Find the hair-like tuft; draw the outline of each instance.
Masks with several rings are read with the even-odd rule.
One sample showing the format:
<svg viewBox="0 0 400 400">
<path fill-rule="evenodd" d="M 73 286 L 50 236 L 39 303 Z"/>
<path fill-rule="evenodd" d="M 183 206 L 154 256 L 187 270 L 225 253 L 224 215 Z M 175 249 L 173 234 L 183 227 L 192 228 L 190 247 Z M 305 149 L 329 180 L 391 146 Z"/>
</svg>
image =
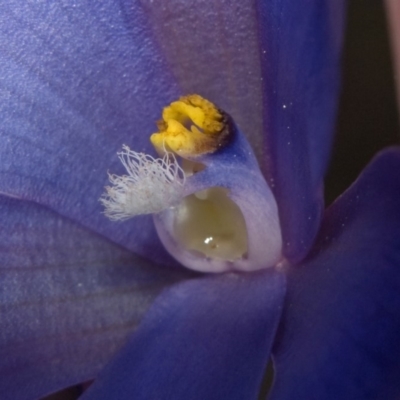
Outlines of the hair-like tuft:
<svg viewBox="0 0 400 400">
<path fill-rule="evenodd" d="M 185 174 L 172 153 L 166 152 L 163 158 L 155 158 L 148 154 L 132 151 L 128 146 L 124 145 L 122 150 L 118 155 L 128 174 L 129 175 L 118 176 L 113 174 L 109 174 L 109 179 L 112 186 L 106 186 L 106 192 L 101 196 L 100 201 L 105 208 L 104 214 L 112 220 L 116 221 L 125 220 L 137 215 L 158 213 L 177 204 L 183 198 L 183 190 L 185 182 Z"/>
</svg>

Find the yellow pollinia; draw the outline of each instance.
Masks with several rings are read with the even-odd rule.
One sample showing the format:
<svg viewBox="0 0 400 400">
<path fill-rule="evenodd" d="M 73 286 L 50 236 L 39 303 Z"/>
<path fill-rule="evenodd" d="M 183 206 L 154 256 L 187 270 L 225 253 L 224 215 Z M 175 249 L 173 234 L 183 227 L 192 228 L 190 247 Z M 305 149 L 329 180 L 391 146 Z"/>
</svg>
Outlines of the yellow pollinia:
<svg viewBox="0 0 400 400">
<path fill-rule="evenodd" d="M 195 157 L 200 155 L 214 152 L 223 145 L 226 140 L 229 133 L 228 119 L 226 114 L 209 101 L 196 94 L 182 97 L 163 109 L 162 120 L 157 122 L 159 132 L 153 134 L 150 139 L 157 151 L 162 154 L 166 151 L 171 151 L 182 157 Z"/>
</svg>

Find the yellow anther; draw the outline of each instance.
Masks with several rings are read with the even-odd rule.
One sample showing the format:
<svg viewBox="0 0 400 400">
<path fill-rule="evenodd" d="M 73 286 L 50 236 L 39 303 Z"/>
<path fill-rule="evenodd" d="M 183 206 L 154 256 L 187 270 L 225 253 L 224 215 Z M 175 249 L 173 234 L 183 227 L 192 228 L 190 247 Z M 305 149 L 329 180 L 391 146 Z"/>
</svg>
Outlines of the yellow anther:
<svg viewBox="0 0 400 400">
<path fill-rule="evenodd" d="M 173 102 L 163 109 L 162 120 L 157 123 L 160 132 L 152 134 L 150 140 L 159 153 L 169 150 L 183 157 L 197 156 L 202 154 L 214 152 L 221 144 L 226 137 L 227 133 L 227 124 L 225 116 L 214 104 L 198 95 L 195 94 L 182 97 L 177 101 Z"/>
</svg>

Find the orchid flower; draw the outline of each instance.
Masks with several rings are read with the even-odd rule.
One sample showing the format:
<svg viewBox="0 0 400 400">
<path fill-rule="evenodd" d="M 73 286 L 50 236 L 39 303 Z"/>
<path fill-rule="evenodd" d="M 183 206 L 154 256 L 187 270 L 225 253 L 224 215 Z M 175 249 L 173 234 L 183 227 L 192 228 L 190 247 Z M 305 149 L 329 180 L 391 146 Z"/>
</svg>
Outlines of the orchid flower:
<svg viewBox="0 0 400 400">
<path fill-rule="evenodd" d="M 95 379 L 82 399 L 256 399 L 269 358 L 274 358 L 275 379 L 268 399 L 396 399 L 400 394 L 400 174 L 400 149 L 387 149 L 377 156 L 349 189 L 324 212 L 323 179 L 329 157 L 339 88 L 340 56 L 346 7 L 342 0 L 310 0 L 305 3 L 292 0 L 196 2 L 182 1 L 36 1 L 10 0 L 0 4 L 1 213 L 0 316 L 0 391 L 2 400 L 33 400 L 68 386 Z M 198 93 L 229 114 L 236 137 L 222 160 L 216 151 L 206 155 L 205 169 L 193 177 L 207 176 L 205 189 L 224 183 L 232 193 L 248 193 L 242 204 L 256 197 L 253 217 L 244 216 L 249 229 L 263 219 L 268 206 L 277 217 L 278 225 L 260 225 L 259 250 L 277 234 L 279 254 L 251 270 L 200 271 L 159 237 L 150 213 L 119 223 L 107 220 L 99 198 L 108 182 L 107 171 L 117 177 L 125 173 L 116 153 L 126 144 L 122 158 L 141 153 L 157 158 L 149 140 L 164 107 L 189 93 Z M 233 160 L 233 154 L 242 154 L 241 164 Z M 250 249 L 257 236 L 248 235 Z M 240 172 L 242 167 L 246 169 L 246 182 Z"/>
</svg>

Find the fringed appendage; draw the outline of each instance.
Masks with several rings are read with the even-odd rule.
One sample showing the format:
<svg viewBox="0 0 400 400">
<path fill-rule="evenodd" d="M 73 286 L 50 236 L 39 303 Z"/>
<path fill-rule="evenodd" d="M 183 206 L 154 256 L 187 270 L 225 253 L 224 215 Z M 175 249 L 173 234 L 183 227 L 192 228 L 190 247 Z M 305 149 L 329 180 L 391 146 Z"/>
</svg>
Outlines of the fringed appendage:
<svg viewBox="0 0 400 400">
<path fill-rule="evenodd" d="M 104 214 L 112 220 L 117 221 L 125 220 L 137 215 L 158 213 L 179 203 L 183 196 L 183 191 L 186 179 L 183 170 L 179 165 L 174 154 L 166 152 L 163 158 L 155 158 L 150 155 L 133 151 L 128 146 L 124 145 L 122 150 L 118 155 L 128 174 L 129 175 L 118 176 L 113 174 L 109 174 L 109 179 L 112 186 L 106 186 L 106 193 L 99 199 L 105 208 Z"/>
</svg>

